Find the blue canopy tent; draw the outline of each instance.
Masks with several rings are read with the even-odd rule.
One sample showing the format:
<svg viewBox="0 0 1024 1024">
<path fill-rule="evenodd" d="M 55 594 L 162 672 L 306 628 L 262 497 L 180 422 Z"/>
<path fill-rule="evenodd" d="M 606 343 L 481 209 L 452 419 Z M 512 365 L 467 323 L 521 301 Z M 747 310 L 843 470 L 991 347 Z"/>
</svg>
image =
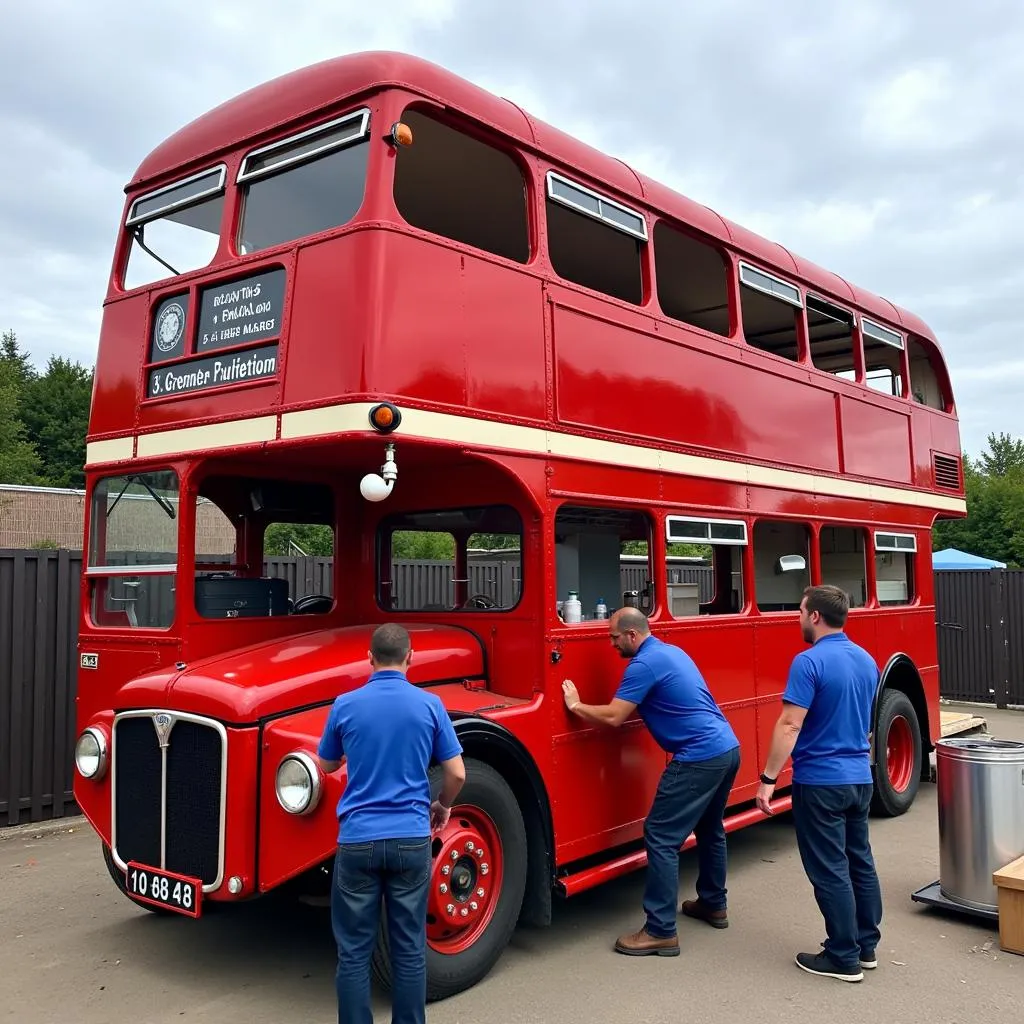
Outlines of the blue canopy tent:
<svg viewBox="0 0 1024 1024">
<path fill-rule="evenodd" d="M 1006 563 L 966 553 L 953 548 L 948 548 L 933 553 L 933 570 L 982 570 L 987 569 L 1006 568 Z"/>
</svg>

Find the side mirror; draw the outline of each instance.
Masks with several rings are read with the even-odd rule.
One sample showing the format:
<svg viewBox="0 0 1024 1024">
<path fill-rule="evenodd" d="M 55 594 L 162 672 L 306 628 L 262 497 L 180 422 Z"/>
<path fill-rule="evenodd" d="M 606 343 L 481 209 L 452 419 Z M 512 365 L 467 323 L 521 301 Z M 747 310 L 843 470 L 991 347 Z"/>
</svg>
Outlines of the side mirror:
<svg viewBox="0 0 1024 1024">
<path fill-rule="evenodd" d="M 776 563 L 775 570 L 776 574 L 783 574 L 788 572 L 803 571 L 806 569 L 806 559 L 801 555 L 792 554 L 781 556 Z"/>
</svg>

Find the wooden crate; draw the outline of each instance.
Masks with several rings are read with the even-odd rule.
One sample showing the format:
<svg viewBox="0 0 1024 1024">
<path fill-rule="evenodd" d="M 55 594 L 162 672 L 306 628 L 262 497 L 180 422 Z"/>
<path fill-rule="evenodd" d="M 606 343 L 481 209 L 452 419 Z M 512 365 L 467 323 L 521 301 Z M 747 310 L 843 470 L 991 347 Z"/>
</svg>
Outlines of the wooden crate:
<svg viewBox="0 0 1024 1024">
<path fill-rule="evenodd" d="M 993 880 L 998 892 L 999 929 L 1000 947 L 1005 951 L 1024 955 L 1024 855 L 994 873 Z"/>
</svg>

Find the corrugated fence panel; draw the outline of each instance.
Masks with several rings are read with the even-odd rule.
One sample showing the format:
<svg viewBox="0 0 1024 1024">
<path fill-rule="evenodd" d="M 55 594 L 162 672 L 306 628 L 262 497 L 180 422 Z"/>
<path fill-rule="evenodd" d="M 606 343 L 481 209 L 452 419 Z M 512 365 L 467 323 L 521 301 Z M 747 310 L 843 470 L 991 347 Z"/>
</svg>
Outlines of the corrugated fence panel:
<svg viewBox="0 0 1024 1024">
<path fill-rule="evenodd" d="M 1024 706 L 1024 570 L 1005 570 L 1003 574 L 1003 589 L 1005 605 L 1004 621 L 1006 630 L 1007 654 L 1007 672 L 1005 692 L 1006 702 L 1011 705 Z"/>
</svg>

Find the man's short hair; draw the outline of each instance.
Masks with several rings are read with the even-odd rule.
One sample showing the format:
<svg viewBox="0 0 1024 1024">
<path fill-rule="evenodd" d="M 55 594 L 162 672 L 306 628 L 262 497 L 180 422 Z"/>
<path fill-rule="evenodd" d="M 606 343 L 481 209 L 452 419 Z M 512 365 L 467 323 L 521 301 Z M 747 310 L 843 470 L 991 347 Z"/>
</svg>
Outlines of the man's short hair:
<svg viewBox="0 0 1024 1024">
<path fill-rule="evenodd" d="M 388 623 L 377 627 L 372 636 L 370 646 L 371 653 L 376 663 L 387 666 L 401 665 L 410 651 L 411 645 L 409 633 L 403 626 L 393 623 Z"/>
<path fill-rule="evenodd" d="M 649 633 L 649 623 L 647 617 L 641 609 L 630 606 L 626 606 L 619 610 L 617 624 L 622 631 L 630 630 L 634 630 L 641 634 Z"/>
<path fill-rule="evenodd" d="M 804 592 L 808 612 L 818 612 L 826 624 L 832 628 L 842 628 L 846 624 L 849 608 L 849 600 L 847 594 L 840 588 L 833 585 L 819 585 L 806 588 Z"/>
</svg>

